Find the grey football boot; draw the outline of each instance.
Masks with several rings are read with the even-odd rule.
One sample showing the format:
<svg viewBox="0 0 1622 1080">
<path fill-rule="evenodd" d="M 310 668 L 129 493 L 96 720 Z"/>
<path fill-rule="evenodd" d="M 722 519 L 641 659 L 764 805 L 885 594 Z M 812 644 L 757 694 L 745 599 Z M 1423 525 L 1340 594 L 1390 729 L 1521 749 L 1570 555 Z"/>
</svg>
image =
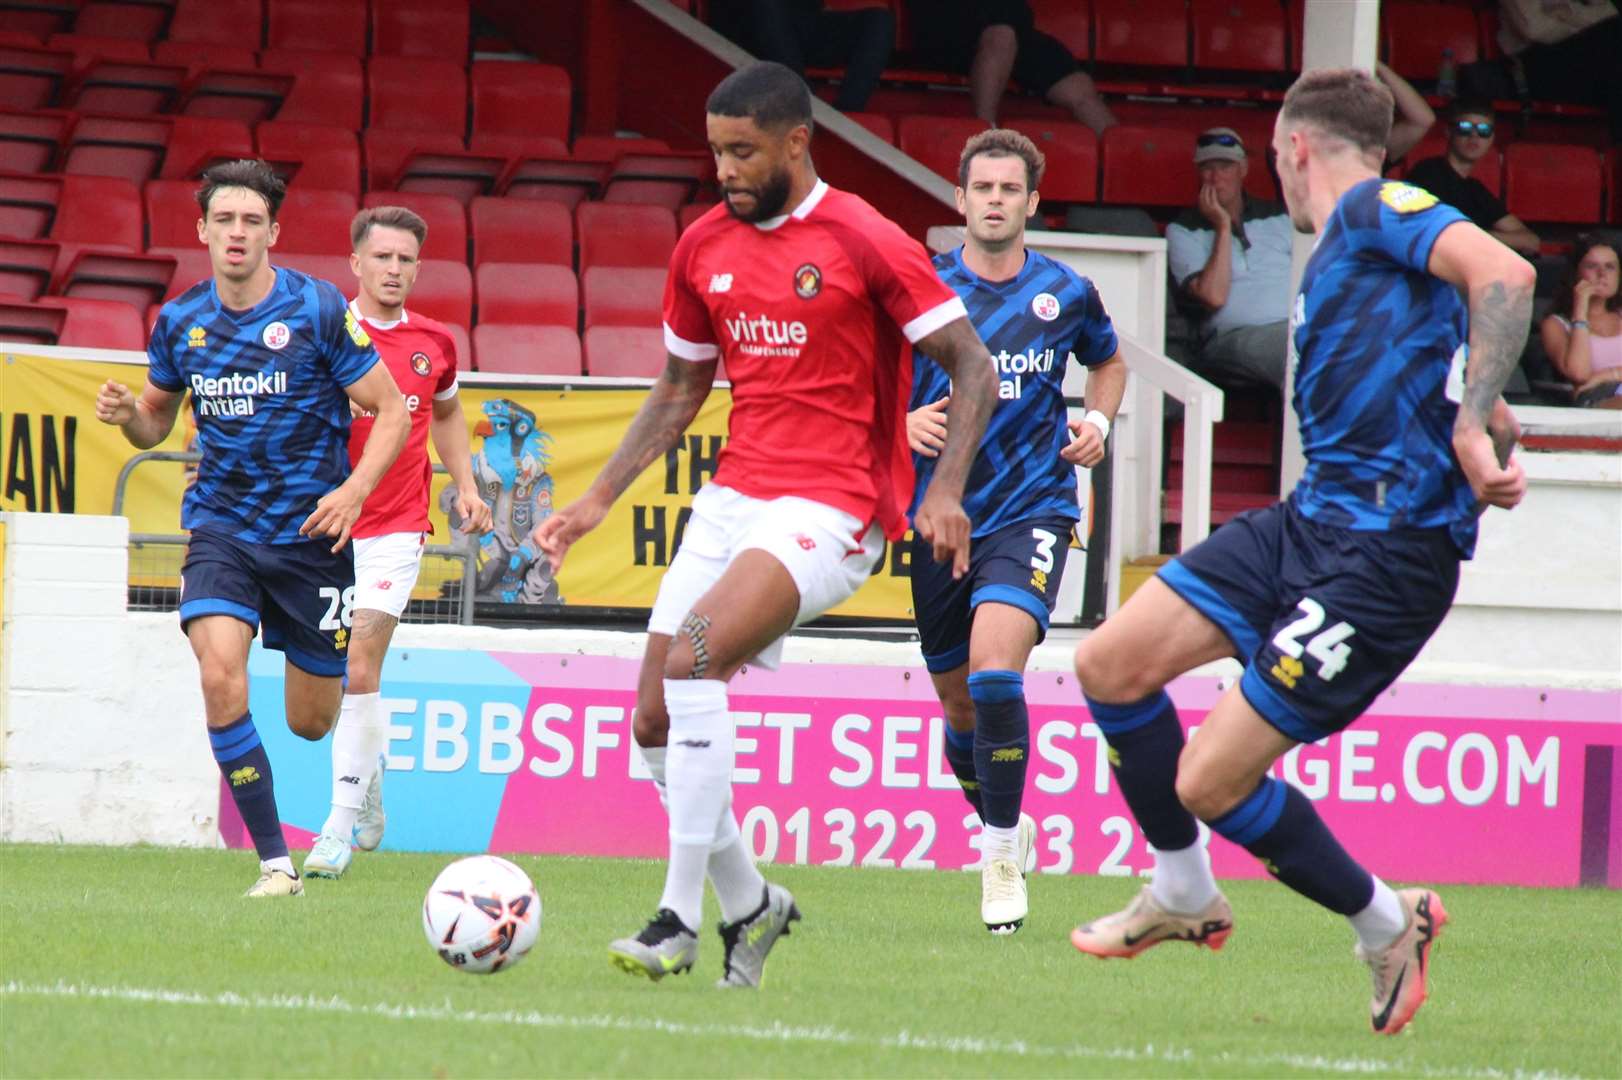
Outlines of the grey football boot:
<svg viewBox="0 0 1622 1080">
<path fill-rule="evenodd" d="M 645 928 L 635 936 L 615 940 L 609 945 L 610 961 L 627 974 L 641 974 L 655 982 L 669 974 L 680 974 L 691 970 L 696 959 L 697 935 L 683 924 L 675 912 L 667 908 L 661 908 Z"/>
<path fill-rule="evenodd" d="M 734 923 L 722 924 L 719 928 L 725 948 L 724 973 L 716 986 L 727 987 L 757 988 L 763 983 L 766 958 L 778 938 L 790 933 L 790 923 L 801 918 L 792 895 L 786 888 L 769 883 L 765 887 L 761 906 L 752 914 Z"/>
</svg>

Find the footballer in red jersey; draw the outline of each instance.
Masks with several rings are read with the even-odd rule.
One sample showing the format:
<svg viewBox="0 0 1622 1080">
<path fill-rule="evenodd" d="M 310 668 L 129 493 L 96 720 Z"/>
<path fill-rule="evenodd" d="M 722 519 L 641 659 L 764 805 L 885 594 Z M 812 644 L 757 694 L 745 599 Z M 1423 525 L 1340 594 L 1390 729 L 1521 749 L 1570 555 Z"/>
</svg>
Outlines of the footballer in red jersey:
<svg viewBox="0 0 1622 1080">
<path fill-rule="evenodd" d="M 349 309 L 370 338 L 403 394 L 412 427 L 405 447 L 366 501 L 353 531 L 356 575 L 354 593 L 336 599 L 332 616 L 350 627 L 346 687 L 332 745 L 333 779 L 331 811 L 304 865 L 305 876 L 338 878 L 352 860 L 351 838 L 367 851 L 381 843 L 385 820 L 382 805 L 382 754 L 387 722 L 379 694 L 381 670 L 392 634 L 416 584 L 426 534 L 431 530 L 428 513 L 432 466 L 426 449 L 429 435 L 457 490 L 457 506 L 465 531 L 488 529 L 491 515 L 473 478 L 468 430 L 459 401 L 455 342 L 442 324 L 406 309 L 405 303 L 416 280 L 427 225 L 420 216 L 403 207 L 379 207 L 362 210 L 352 222 L 352 267 L 358 279 L 358 294 Z M 371 430 L 372 418 L 364 413 L 353 419 L 349 448 L 351 459 L 360 457 Z"/>
<path fill-rule="evenodd" d="M 668 363 L 617 449 L 585 495 L 538 526 L 534 540 L 558 568 L 571 544 L 595 527 L 633 478 L 674 445 L 709 393 L 720 360 L 733 384 L 729 436 L 714 479 L 695 496 L 684 538 L 655 599 L 638 690 L 636 738 L 670 815 L 670 853 L 664 894 L 648 926 L 610 945 L 610 959 L 622 970 L 656 979 L 694 966 L 706 876 L 715 888 L 723 919 L 721 985 L 758 987 L 768 951 L 799 915 L 789 891 L 764 880 L 743 843 L 730 805 L 734 738 L 726 683 L 747 660 L 774 668 L 786 632 L 849 597 L 867 579 L 888 538 L 903 536 L 913 483 L 904 425 L 914 344 L 954 376 L 954 421 L 914 527 L 960 575 L 968 566 L 970 526 L 961 504 L 964 480 L 996 395 L 992 363 L 956 294 L 939 280 L 924 249 L 860 198 L 819 181 L 810 157 L 812 106 L 804 80 L 782 65 L 764 62 L 742 67 L 720 83 L 707 102 L 706 128 L 725 200 L 685 231 L 671 258 L 664 307 Z"/>
</svg>

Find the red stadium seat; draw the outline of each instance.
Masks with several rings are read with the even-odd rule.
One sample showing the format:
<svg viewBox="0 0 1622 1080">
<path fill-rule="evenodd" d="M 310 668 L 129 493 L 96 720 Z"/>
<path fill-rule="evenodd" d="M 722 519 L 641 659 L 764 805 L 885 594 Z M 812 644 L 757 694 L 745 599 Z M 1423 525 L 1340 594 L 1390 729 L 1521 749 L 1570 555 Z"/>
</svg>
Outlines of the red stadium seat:
<svg viewBox="0 0 1622 1080">
<path fill-rule="evenodd" d="M 196 225 L 201 216 L 201 210 L 196 200 L 197 184 L 189 181 L 175 180 L 151 180 L 143 186 L 143 200 L 147 230 L 147 245 L 149 249 L 188 249 L 199 246 Z"/>
<path fill-rule="evenodd" d="M 353 297 L 358 292 L 356 278 L 347 255 L 296 253 L 282 251 L 279 245 L 271 253 L 271 264 L 293 269 L 312 277 L 329 282 L 347 297 Z"/>
<path fill-rule="evenodd" d="M 170 42 L 183 43 L 216 44 L 237 47 L 258 48 L 262 42 L 260 30 L 263 22 L 262 0 L 177 0 L 166 37 Z"/>
<path fill-rule="evenodd" d="M 98 61 L 107 60 L 123 63 L 146 64 L 151 62 L 150 50 L 144 42 L 116 37 L 95 37 L 74 33 L 60 33 L 51 35 L 46 44 L 48 48 L 67 51 L 73 54 L 73 70 L 75 74 L 85 71 Z"/>
<path fill-rule="evenodd" d="M 418 153 L 441 153 L 454 154 L 462 151 L 462 143 L 457 135 L 447 132 L 406 131 L 402 132 L 383 130 L 373 127 L 366 130 L 362 136 L 366 167 L 366 186 L 368 190 L 393 190 L 398 181 L 401 168 Z"/>
<path fill-rule="evenodd" d="M 536 63 L 484 60 L 474 62 L 471 69 L 472 131 L 479 133 L 500 133 L 549 136 L 566 139 L 570 129 L 571 91 L 568 73 L 561 67 Z"/>
<path fill-rule="evenodd" d="M 475 267 L 484 262 L 528 262 L 572 266 L 574 262 L 574 223 L 569 211 L 560 204 L 541 201 L 486 197 L 474 198 L 469 206 Z"/>
<path fill-rule="evenodd" d="M 497 155 L 481 155 L 454 151 L 450 152 L 414 152 L 400 168 L 394 182 L 395 190 L 436 194 L 450 197 L 465 205 L 475 197 L 492 195 L 507 169 L 507 159 Z"/>
<path fill-rule="evenodd" d="M 62 178 L 58 176 L 0 175 L 0 235 L 20 239 L 46 239 L 56 218 L 62 196 Z"/>
<path fill-rule="evenodd" d="M 124 302 L 69 297 L 47 296 L 37 300 L 38 306 L 59 308 L 67 315 L 56 344 L 67 347 L 144 351 L 147 343 L 143 312 Z"/>
<path fill-rule="evenodd" d="M 33 49 L 42 48 L 44 39 L 41 35 L 24 30 L 12 29 L 8 27 L 0 30 L 0 46 L 7 46 Z"/>
<path fill-rule="evenodd" d="M 192 75 L 181 104 L 177 111 L 187 116 L 225 120 L 251 126 L 277 115 L 298 84 L 298 77 L 290 74 L 226 68 L 189 66 Z"/>
<path fill-rule="evenodd" d="M 89 0 L 79 8 L 72 28 L 75 34 L 134 39 L 141 42 L 151 42 L 159 36 L 168 15 L 168 6 L 126 2 L 121 1 Z"/>
<path fill-rule="evenodd" d="M 254 140 L 247 126 L 239 121 L 205 116 L 176 116 L 172 120 L 169 142 L 159 176 L 165 179 L 195 179 L 207 167 L 217 161 L 254 157 Z"/>
<path fill-rule="evenodd" d="M 193 244 L 186 247 L 155 247 L 149 249 L 148 254 L 168 256 L 176 260 L 176 269 L 170 280 L 169 288 L 161 299 L 166 302 L 184 292 L 196 284 L 212 278 L 212 268 L 209 253 L 195 238 Z M 278 257 L 273 263 L 282 261 Z"/>
<path fill-rule="evenodd" d="M 456 367 L 459 372 L 469 371 L 473 369 L 473 352 L 469 332 L 465 326 L 455 323 L 443 323 L 454 342 Z"/>
<path fill-rule="evenodd" d="M 689 204 L 680 208 L 678 215 L 678 232 L 684 232 L 695 221 L 704 216 L 716 204 L 710 203 L 708 204 Z"/>
<path fill-rule="evenodd" d="M 59 341 L 67 322 L 67 312 L 61 308 L 40 305 L 0 295 L 0 340 L 55 346 Z"/>
<path fill-rule="evenodd" d="M 1286 67 L 1286 26 L 1283 11 L 1277 0 L 1191 0 L 1190 15 L 1193 45 L 1192 61 L 1195 68 L 1205 71 L 1283 72 Z"/>
<path fill-rule="evenodd" d="M 186 74 L 185 67 L 105 59 L 96 61 L 79 77 L 74 86 L 63 98 L 63 105 L 81 112 L 133 116 L 145 116 L 168 111 L 179 101 Z"/>
<path fill-rule="evenodd" d="M 575 160 L 571 158 L 524 157 L 512 166 L 500 194 L 515 199 L 555 201 L 572 210 L 585 201 L 595 199 L 600 195 L 607 182 L 611 167 L 610 163 Z"/>
<path fill-rule="evenodd" d="M 409 309 L 445 323 L 456 323 L 466 326 L 472 325 L 473 288 L 472 276 L 465 261 L 442 258 L 428 258 L 421 261 L 418 279 L 409 298 Z"/>
<path fill-rule="evenodd" d="M 293 187 L 289 189 L 278 215 L 280 229 L 277 250 L 284 252 L 345 255 L 350 254 L 349 227 L 358 207 L 354 192 Z"/>
<path fill-rule="evenodd" d="M 185 66 L 193 76 L 208 68 L 250 71 L 256 67 L 257 45 L 250 46 L 222 43 L 183 42 L 170 39 L 156 42 L 152 46 L 152 59 L 156 63 Z"/>
<path fill-rule="evenodd" d="M 467 141 L 469 152 L 484 155 L 496 155 L 511 159 L 527 157 L 569 158 L 569 149 L 565 140 L 555 136 L 534 136 L 521 134 L 480 132 L 473 131 Z"/>
<path fill-rule="evenodd" d="M 1505 153 L 1505 199 L 1510 213 L 1527 222 L 1555 222 L 1592 225 L 1604 217 L 1602 199 L 1602 163 L 1598 150 L 1585 146 L 1521 142 L 1509 146 Z"/>
<path fill-rule="evenodd" d="M 576 137 L 571 150 L 571 156 L 580 161 L 614 163 L 627 154 L 667 154 L 672 152 L 665 140 L 643 137 L 623 137 L 614 135 L 584 134 Z"/>
<path fill-rule="evenodd" d="M 596 203 L 583 203 L 576 208 L 576 221 L 580 252 L 579 268 L 582 274 L 595 265 L 665 267 L 675 244 L 676 236 L 674 216 L 670 211 L 654 206 Z"/>
<path fill-rule="evenodd" d="M 163 255 L 82 251 L 63 274 L 55 292 L 65 296 L 127 303 L 140 313 L 166 295 L 177 268 L 177 260 Z"/>
<path fill-rule="evenodd" d="M 168 145 L 171 125 L 166 118 L 141 118 L 86 115 L 80 118 L 69 137 L 63 159 L 62 172 L 83 175 L 121 177 L 138 185 L 157 175 Z"/>
<path fill-rule="evenodd" d="M 1094 0 L 1096 31 L 1093 60 L 1099 64 L 1183 68 L 1188 64 L 1188 16 L 1185 0 Z"/>
<path fill-rule="evenodd" d="M 476 274 L 480 325 L 495 324 L 557 325 L 575 329 L 580 311 L 580 290 L 574 273 L 568 266 L 528 263 L 486 262 L 479 265 Z"/>
<path fill-rule="evenodd" d="M 47 292 L 51 284 L 61 248 L 59 244 L 49 241 L 0 238 L 0 296 L 30 301 Z"/>
<path fill-rule="evenodd" d="M 986 129 L 985 122 L 974 118 L 931 116 L 903 116 L 898 123 L 898 148 L 937 174 L 956 184 L 962 149 L 968 139 Z"/>
<path fill-rule="evenodd" d="M 339 127 L 268 121 L 258 125 L 255 134 L 259 156 L 271 164 L 281 176 L 289 177 L 290 186 L 356 192 L 360 190 L 361 162 L 360 147 L 353 132 Z"/>
<path fill-rule="evenodd" d="M 72 69 L 73 55 L 66 51 L 0 46 L 0 109 L 31 110 L 56 105 L 63 84 Z"/>
<path fill-rule="evenodd" d="M 661 328 L 610 326 L 596 326 L 587 330 L 583 340 L 586 371 L 593 376 L 609 376 L 655 378 L 664 370 L 668 357 Z"/>
<path fill-rule="evenodd" d="M 1090 55 L 1090 25 L 1092 17 L 1092 0 L 1033 0 L 1030 4 L 1036 28 L 1059 40 L 1078 59 L 1087 59 Z"/>
<path fill-rule="evenodd" d="M 894 123 L 887 114 L 868 112 L 850 112 L 845 114 L 846 119 L 852 120 L 886 143 L 895 144 L 896 136 Z"/>
<path fill-rule="evenodd" d="M 132 251 L 142 251 L 142 216 L 139 188 L 125 179 L 67 175 L 62 182 L 62 196 L 50 236 L 54 240 Z"/>
<path fill-rule="evenodd" d="M 465 68 L 469 55 L 470 13 L 466 0 L 371 0 L 371 19 L 373 54 L 424 57 L 450 61 Z"/>
<path fill-rule="evenodd" d="M 1045 176 L 1038 187 L 1043 203 L 1093 202 L 1097 197 L 1098 157 L 1097 138 L 1091 129 L 1081 124 L 1069 122 L 1044 122 L 1033 119 L 1018 118 L 1008 120 L 1007 125 L 1030 138 L 1046 158 Z"/>
<path fill-rule="evenodd" d="M 702 187 L 714 182 L 715 168 L 711 155 L 670 152 L 663 154 L 632 153 L 621 155 L 613 164 L 603 198 L 607 202 L 638 203 L 661 206 L 673 211 L 683 204 L 692 200 Z"/>
<path fill-rule="evenodd" d="M 10 0 L 5 5 L 5 24 L 8 31 L 29 35 L 38 40 L 43 40 L 53 33 L 69 31 L 78 5 L 76 0 L 60 0 L 41 2 L 37 0 Z"/>
<path fill-rule="evenodd" d="M 39 111 L 35 112 L 0 112 L 0 172 L 44 172 L 53 170 L 63 140 L 72 124 L 72 114 L 55 112 Z"/>
<path fill-rule="evenodd" d="M 428 240 L 424 253 L 438 259 L 448 259 L 466 264 L 468 257 L 468 225 L 466 209 L 457 201 L 447 196 L 429 193 L 392 191 L 367 193 L 362 200 L 363 207 L 402 206 L 415 212 L 424 219 L 428 227 Z"/>
<path fill-rule="evenodd" d="M 1141 205 L 1178 206 L 1192 205 L 1197 194 L 1197 174 L 1192 163 L 1195 133 L 1180 129 L 1121 124 L 1106 130 L 1101 142 L 1103 170 L 1101 201 L 1108 204 L 1120 203 Z"/>
<path fill-rule="evenodd" d="M 663 268 L 595 266 L 585 272 L 582 282 L 584 326 L 588 330 L 594 326 L 662 327 L 663 302 L 667 271 Z"/>
<path fill-rule="evenodd" d="M 460 137 L 467 131 L 467 74 L 461 66 L 450 61 L 398 56 L 376 56 L 367 64 L 367 81 L 370 106 L 368 126 L 397 131 L 422 131 L 451 133 Z"/>
<path fill-rule="evenodd" d="M 473 330 L 473 345 L 478 371 L 485 373 L 551 375 L 579 375 L 582 371 L 581 342 L 572 327 L 480 323 Z"/>
<path fill-rule="evenodd" d="M 1455 64 L 1460 65 L 1476 61 L 1479 55 L 1479 33 L 1474 10 L 1467 6 L 1445 3 L 1417 3 L 1412 0 L 1388 0 L 1381 6 L 1383 43 L 1388 63 L 1399 74 L 1408 79 L 1434 81 L 1438 75 L 1444 47 L 1452 50 Z"/>
<path fill-rule="evenodd" d="M 267 50 L 260 54 L 260 69 L 265 72 L 296 76 L 296 81 L 273 119 L 285 122 L 328 124 L 356 131 L 361 130 L 365 88 L 364 74 L 359 58 L 341 53 L 304 52 L 281 50 Z"/>
<path fill-rule="evenodd" d="M 282 49 L 339 52 L 361 58 L 367 52 L 367 0 L 268 0 L 266 46 L 272 49 Z"/>
<path fill-rule="evenodd" d="M 1622 150 L 1614 146 L 1607 155 L 1607 185 L 1609 196 L 1609 222 L 1614 225 L 1622 224 Z"/>
</svg>

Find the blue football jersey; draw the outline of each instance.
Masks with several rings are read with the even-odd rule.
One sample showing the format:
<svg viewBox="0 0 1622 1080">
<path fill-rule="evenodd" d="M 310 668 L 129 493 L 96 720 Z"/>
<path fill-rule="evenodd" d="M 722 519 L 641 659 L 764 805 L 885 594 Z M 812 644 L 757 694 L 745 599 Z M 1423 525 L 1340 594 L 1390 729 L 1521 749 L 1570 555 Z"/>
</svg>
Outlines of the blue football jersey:
<svg viewBox="0 0 1622 1080">
<path fill-rule="evenodd" d="M 348 477 L 349 402 L 343 388 L 363 377 L 379 357 L 334 284 L 277 266 L 275 283 L 267 297 L 252 309 L 240 312 L 222 308 L 212 280 L 199 283 L 161 308 L 148 347 L 150 383 L 171 393 L 189 390 L 201 458 L 195 483 L 183 498 L 182 526 L 225 533 L 253 543 L 283 544 L 301 541 L 297 530 L 321 497 Z"/>
<path fill-rule="evenodd" d="M 1404 183 L 1375 178 L 1361 182 L 1345 193 L 1328 219 L 1305 269 L 1291 318 L 1291 362 L 1295 367 L 1294 405 L 1299 418 L 1306 470 L 1292 496 L 1301 512 L 1319 522 L 1370 531 L 1447 527 L 1466 558 L 1473 552 L 1476 532 L 1475 500 L 1450 447 L 1467 353 L 1467 305 L 1454 287 L 1426 270 L 1432 247 L 1444 228 L 1467 218 L 1426 191 Z"/>
<path fill-rule="evenodd" d="M 961 249 L 934 257 L 937 273 L 964 301 L 972 323 L 992 355 L 999 377 L 999 401 L 991 416 L 965 486 L 964 507 L 977 538 L 1016 522 L 1038 517 L 1078 520 L 1075 468 L 1059 456 L 1069 439 L 1062 386 L 1067 355 L 1089 368 L 1114 356 L 1118 346 L 1113 326 L 1092 283 L 1069 267 L 1030 249 L 1023 269 L 1012 280 L 987 282 L 963 264 Z M 915 351 L 911 411 L 950 394 L 950 380 L 945 370 L 924 354 Z M 911 512 L 917 513 L 937 459 L 913 455 L 918 477 Z"/>
</svg>

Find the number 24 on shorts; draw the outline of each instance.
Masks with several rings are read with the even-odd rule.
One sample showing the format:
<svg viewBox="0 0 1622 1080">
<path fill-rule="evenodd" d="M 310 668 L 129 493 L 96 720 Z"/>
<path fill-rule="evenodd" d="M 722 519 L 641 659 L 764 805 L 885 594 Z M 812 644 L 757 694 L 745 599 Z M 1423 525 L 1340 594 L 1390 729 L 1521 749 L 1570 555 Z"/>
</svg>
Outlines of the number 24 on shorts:
<svg viewBox="0 0 1622 1080">
<path fill-rule="evenodd" d="M 1348 622 L 1340 621 L 1318 633 L 1327 616 L 1321 603 L 1305 596 L 1297 604 L 1301 616 L 1279 631 L 1272 643 L 1284 654 L 1270 672 L 1288 687 L 1293 688 L 1297 679 L 1305 672 L 1300 658 L 1305 655 L 1319 662 L 1317 674 L 1320 680 L 1328 682 L 1344 669 L 1354 650 L 1345 642 L 1357 632 Z M 1300 639 L 1308 635 L 1314 635 L 1303 645 Z"/>
</svg>

